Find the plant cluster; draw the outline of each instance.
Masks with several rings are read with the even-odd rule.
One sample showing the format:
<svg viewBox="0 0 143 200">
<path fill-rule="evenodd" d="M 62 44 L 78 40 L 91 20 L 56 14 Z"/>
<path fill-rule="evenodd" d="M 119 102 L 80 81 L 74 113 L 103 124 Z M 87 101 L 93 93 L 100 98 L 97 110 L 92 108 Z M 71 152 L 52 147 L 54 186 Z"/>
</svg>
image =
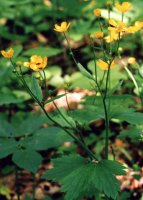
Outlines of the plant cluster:
<svg viewBox="0 0 143 200">
<path fill-rule="evenodd" d="M 0 159 L 4 158 L 12 154 L 12 161 L 16 166 L 16 172 L 22 168 L 31 172 L 34 176 L 38 169 L 42 161 L 42 157 L 39 151 L 46 150 L 60 146 L 65 140 L 75 144 L 83 151 L 80 156 L 76 151 L 65 153 L 63 151 L 62 156 L 52 159 L 54 167 L 43 174 L 41 178 L 54 181 L 60 183 L 61 187 L 61 191 L 65 193 L 64 200 L 80 200 L 84 198 L 104 199 L 108 199 L 120 200 L 120 185 L 117 176 L 125 175 L 127 166 L 116 159 L 116 154 L 113 147 L 111 138 L 123 138 L 127 137 L 131 140 L 138 140 L 139 143 L 142 139 L 143 123 L 143 114 L 136 109 L 142 110 L 143 104 L 143 86 L 133 73 L 132 66 L 140 73 L 140 68 L 136 58 L 131 55 L 126 62 L 123 60 L 122 49 L 122 41 L 132 34 L 139 33 L 143 28 L 143 21 L 138 20 L 129 26 L 126 20 L 126 13 L 134 7 L 130 2 L 114 3 L 110 0 L 107 5 L 108 19 L 103 21 L 102 16 L 103 10 L 98 8 L 93 10 L 93 15 L 98 22 L 99 30 L 89 35 L 89 43 L 93 57 L 93 61 L 89 63 L 88 67 L 84 67 L 78 60 L 76 55 L 71 46 L 68 32 L 73 23 L 65 21 L 54 25 L 53 29 L 57 34 L 61 34 L 65 40 L 68 48 L 69 54 L 73 60 L 74 64 L 84 77 L 86 82 L 88 82 L 93 92 L 91 96 L 85 97 L 81 103 L 83 108 L 72 110 L 68 101 L 68 92 L 71 88 L 71 82 L 66 82 L 66 90 L 62 95 L 54 96 L 54 92 L 49 89 L 47 85 L 47 77 L 46 70 L 50 60 L 46 55 L 42 56 L 38 50 L 36 54 L 32 54 L 28 61 L 14 60 L 14 56 L 16 52 L 12 47 L 7 50 L 2 50 L 1 53 L 3 57 L 9 60 L 12 72 L 24 89 L 33 100 L 35 104 L 39 107 L 44 115 L 30 115 L 25 121 L 21 121 L 17 124 L 3 121 L 5 127 L 0 135 Z M 130 79 L 135 90 L 134 90 L 139 102 L 137 108 L 134 104 L 134 96 L 129 94 L 118 94 L 122 89 L 126 76 Z M 65 96 L 68 109 L 66 110 L 59 108 L 55 101 Z M 115 20 L 111 17 L 113 7 L 120 12 L 120 21 Z M 112 131 L 111 123 L 115 123 L 115 126 L 119 126 L 122 131 L 117 137 Z M 98 137 L 96 124 L 99 120 L 103 120 L 104 130 L 97 130 L 102 136 Z M 46 109 L 46 105 L 52 102 L 56 111 L 50 114 Z M 93 142 L 97 140 L 96 145 L 90 147 L 90 136 Z M 41 127 L 44 123 L 48 124 L 46 128 Z M 123 122 L 127 123 L 124 131 Z M 35 194 L 33 191 L 33 199 L 35 199 Z M 18 115 L 15 120 L 18 120 Z M 99 142 L 100 148 L 98 146 Z"/>
</svg>

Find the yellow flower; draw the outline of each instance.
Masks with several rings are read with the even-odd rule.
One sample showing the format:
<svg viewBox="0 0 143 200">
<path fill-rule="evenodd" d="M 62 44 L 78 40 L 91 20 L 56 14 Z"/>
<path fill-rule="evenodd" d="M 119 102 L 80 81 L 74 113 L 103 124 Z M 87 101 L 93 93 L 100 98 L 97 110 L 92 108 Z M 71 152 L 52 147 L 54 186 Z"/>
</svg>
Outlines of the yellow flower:
<svg viewBox="0 0 143 200">
<path fill-rule="evenodd" d="M 138 31 L 139 30 L 138 27 L 134 26 L 129 26 L 127 29 L 127 33 L 134 33 Z"/>
<path fill-rule="evenodd" d="M 102 39 L 104 35 L 104 33 L 100 31 L 95 33 L 95 38 L 98 39 Z"/>
<path fill-rule="evenodd" d="M 116 2 L 115 5 L 116 9 L 122 12 L 123 13 L 127 12 L 132 6 L 132 4 L 128 2 L 124 2 L 121 4 L 120 4 Z"/>
<path fill-rule="evenodd" d="M 134 57 L 129 57 L 128 60 L 128 64 L 135 64 L 136 62 L 136 58 Z"/>
<path fill-rule="evenodd" d="M 111 66 L 109 62 L 110 61 L 104 62 L 103 60 L 99 59 L 97 62 L 97 66 L 98 65 L 100 69 L 104 70 L 108 70 L 109 68 L 109 64 L 110 66 L 110 70 L 111 69 L 115 67 L 115 63 L 116 62 L 112 61 Z"/>
<path fill-rule="evenodd" d="M 143 27 L 143 22 L 141 21 L 136 21 L 134 25 L 127 28 L 127 33 L 134 33 L 142 29 Z"/>
<path fill-rule="evenodd" d="M 4 57 L 9 59 L 12 58 L 12 57 L 14 53 L 14 51 L 11 47 L 8 51 L 2 50 L 1 53 Z"/>
<path fill-rule="evenodd" d="M 113 31 L 117 33 L 125 32 L 127 30 L 126 25 L 126 23 L 120 21 L 118 22 L 114 21 L 116 20 L 110 19 L 109 22 L 109 24 L 112 26 L 108 27 L 108 30 Z"/>
<path fill-rule="evenodd" d="M 141 30 L 143 27 L 143 21 L 136 21 L 135 24 L 136 27 L 140 27 Z"/>
<path fill-rule="evenodd" d="M 119 34 L 114 31 L 110 31 L 110 34 L 108 36 L 104 37 L 105 41 L 108 43 L 110 43 L 119 39 Z M 120 39 L 122 36 L 122 32 L 120 35 Z"/>
<path fill-rule="evenodd" d="M 42 57 L 37 55 L 33 55 L 30 59 L 30 62 L 24 62 L 24 66 L 27 67 L 28 67 L 35 71 L 39 71 L 45 68 L 47 64 L 47 57 L 42 58 Z"/>
<path fill-rule="evenodd" d="M 56 24 L 55 25 L 54 30 L 58 32 L 62 32 L 60 33 L 65 32 L 68 30 L 68 29 L 70 25 L 70 23 L 64 22 L 63 21 L 60 25 Z"/>
<path fill-rule="evenodd" d="M 94 9 L 94 11 L 93 11 L 95 16 L 98 17 L 102 16 L 101 15 L 101 10 L 97 8 L 98 9 Z"/>
</svg>

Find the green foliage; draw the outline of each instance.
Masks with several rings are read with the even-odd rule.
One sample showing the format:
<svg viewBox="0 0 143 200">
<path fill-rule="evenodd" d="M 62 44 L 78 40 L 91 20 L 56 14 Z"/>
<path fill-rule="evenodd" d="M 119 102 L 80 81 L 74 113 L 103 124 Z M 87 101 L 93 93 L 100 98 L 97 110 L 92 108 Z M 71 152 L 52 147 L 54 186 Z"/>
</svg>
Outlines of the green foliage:
<svg viewBox="0 0 143 200">
<path fill-rule="evenodd" d="M 96 121 L 98 119 L 104 118 L 104 111 L 100 109 L 99 111 L 98 109 L 98 113 L 96 109 L 93 108 L 95 107 L 90 107 L 90 110 L 86 108 L 84 109 L 77 110 L 70 112 L 72 117 L 73 117 L 73 119 L 77 121 L 81 124 L 87 124 L 87 125 L 93 121 Z M 95 113 L 96 111 L 96 115 Z"/>
<path fill-rule="evenodd" d="M 47 104 L 60 98 L 66 95 L 67 94 L 62 94 L 55 97 L 53 97 L 46 101 L 45 104 Z"/>
<path fill-rule="evenodd" d="M 66 141 L 71 141 L 71 139 L 65 132 L 60 129 L 56 127 L 50 127 L 46 128 L 42 128 L 37 131 L 36 132 L 34 135 L 28 138 L 25 138 L 21 140 L 20 145 L 24 146 L 26 148 L 35 150 L 39 151 L 40 150 L 46 150 L 48 149 L 57 147 L 61 145 Z"/>
<path fill-rule="evenodd" d="M 23 53 L 24 56 L 29 56 L 36 55 L 45 56 L 49 57 L 57 55 L 62 52 L 62 50 L 57 48 L 47 47 L 36 47 L 38 48 L 33 48 L 28 50 Z"/>
<path fill-rule="evenodd" d="M 32 74 L 31 79 L 31 87 L 30 88 L 35 97 L 37 98 L 39 102 L 41 102 L 43 98 L 41 87 L 39 85 L 37 79 L 36 79 L 34 74 Z"/>
<path fill-rule="evenodd" d="M 91 74 L 79 63 L 77 64 L 79 65 L 77 65 L 82 74 L 89 79 L 94 80 Z"/>
<path fill-rule="evenodd" d="M 23 46 L 21 45 L 17 45 L 13 47 L 14 51 L 14 55 L 13 58 L 15 58 L 22 52 L 23 48 Z"/>
<path fill-rule="evenodd" d="M 1 148 L 0 155 L 0 159 L 6 157 L 14 152 L 15 149 L 16 151 L 17 142 L 13 139 L 0 139 L 0 150 Z"/>
<path fill-rule="evenodd" d="M 69 127 L 72 128 L 70 127 L 76 128 L 76 125 L 74 119 L 69 115 L 67 111 L 63 109 L 59 109 L 59 111 L 56 111 L 53 116 L 53 119 L 57 121 L 57 122 L 61 124 L 61 126 L 65 127 Z M 59 112 L 60 110 L 60 114 Z"/>
<path fill-rule="evenodd" d="M 25 149 L 27 150 L 22 149 L 20 150 L 16 150 L 13 155 L 12 157 L 12 161 L 18 166 L 21 168 L 23 168 L 33 173 L 36 173 L 37 169 L 41 163 L 42 159 L 41 155 L 40 154 L 36 152 L 31 150 L 32 149 Z"/>
<path fill-rule="evenodd" d="M 0 184 L 0 195 L 6 196 L 5 197 L 9 200 L 10 200 L 10 192 L 9 188 L 5 186 Z"/>
<path fill-rule="evenodd" d="M 100 7 L 102 13 L 101 22 L 105 37 L 107 33 L 106 27 L 106 23 L 109 17 L 106 0 L 94 1 L 88 0 L 84 1 L 80 0 L 58 0 L 46 1 L 50 4 L 45 6 L 45 1 L 40 0 L 6 0 L 0 2 L 0 26 L 1 46 L 2 50 L 6 48 L 9 43 L 14 50 L 14 55 L 12 59 L 15 67 L 17 61 L 23 62 L 29 60 L 32 55 L 48 56 L 48 65 L 45 71 L 46 77 L 47 89 L 54 90 L 65 87 L 69 87 L 72 91 L 77 88 L 92 89 L 96 94 L 82 99 L 81 109 L 69 110 L 59 109 L 52 113 L 46 112 L 55 120 L 55 124 L 49 119 L 40 114 L 35 114 L 37 107 L 33 110 L 32 105 L 36 106 L 39 104 L 33 102 L 29 94 L 18 80 L 13 71 L 10 61 L 5 58 L 0 59 L 0 95 L 0 159 L 6 158 L 15 165 L 31 172 L 36 173 L 42 161 L 41 151 L 48 151 L 50 148 L 55 154 L 56 159 L 53 158 L 54 168 L 46 172 L 42 177 L 49 180 L 58 181 L 61 185 L 61 189 L 65 194 L 65 200 L 80 200 L 86 197 L 94 197 L 98 200 L 108 199 L 125 200 L 132 198 L 131 192 L 122 191 L 118 197 L 119 184 L 115 176 L 124 174 L 124 166 L 117 162 L 108 160 L 103 160 L 105 145 L 105 128 L 107 124 L 105 110 L 103 106 L 103 99 L 100 92 L 95 84 L 95 75 L 104 94 L 106 84 L 107 72 L 97 68 L 95 71 L 95 63 L 93 59 L 95 53 L 96 59 L 101 58 L 111 59 L 116 53 L 117 43 L 102 45 L 106 48 L 107 58 L 104 54 L 99 40 L 94 40 L 94 52 L 93 54 L 90 35 L 100 30 L 98 19 L 93 14 L 93 9 Z M 117 66 L 111 70 L 110 75 L 109 88 L 105 101 L 109 116 L 109 124 L 113 130 L 109 131 L 110 144 L 114 143 L 114 139 L 119 138 L 127 144 L 127 148 L 120 147 L 116 148 L 132 163 L 134 159 L 133 151 L 130 156 L 130 148 L 132 144 L 137 145 L 136 149 L 142 145 L 143 119 L 143 114 L 140 107 L 141 103 L 135 103 L 135 96 L 139 102 L 139 98 L 143 93 L 143 87 L 142 80 L 143 76 L 142 61 L 142 32 L 123 37 L 119 45 L 123 50 L 120 55 L 124 54 L 123 62 L 126 64 L 129 56 L 136 56 L 138 64 L 136 68 L 128 64 L 130 70 L 139 84 L 139 92 L 133 89 L 133 85 L 127 75 L 118 55 L 115 61 Z M 65 94 L 54 96 L 52 92 L 46 100 L 43 97 L 45 93 L 45 89 L 42 85 L 42 79 L 36 79 L 34 75 L 31 76 L 32 70 L 22 67 L 22 74 L 27 84 L 39 102 L 45 103 L 45 110 L 48 108 L 46 104 L 65 96 Z M 78 63 L 77 67 L 70 57 L 65 57 L 69 52 L 68 46 L 64 39 L 62 34 L 56 33 L 53 29 L 54 25 L 63 21 L 71 22 L 70 28 L 67 37 Z M 124 14 L 124 22 L 129 22 L 129 26 L 138 20 L 142 21 L 143 16 L 142 11 L 143 0 L 132 0 L 134 7 L 130 12 Z M 80 152 L 80 154 L 88 156 L 84 144 L 100 161 L 91 161 L 78 155 L 70 155 L 71 153 Z M 121 19 L 121 13 L 117 9 L 113 8 L 109 16 L 116 20 Z M 0 193 L 6 195 L 8 200 L 7 191 L 0 184 Z M 69 137 L 68 133 L 74 135 L 77 140 L 75 142 Z M 30 196 L 25 196 L 25 200 L 31 200 L 35 198 Z M 69 82 L 67 86 L 65 75 L 68 73 Z M 63 142 L 70 142 L 68 148 Z M 59 159 L 59 154 L 67 154 Z M 79 138 L 83 145 L 77 143 Z M 4 167 L 5 171 L 13 171 Z M 45 200 L 50 200 L 50 197 L 45 197 Z M 57 127 L 57 123 L 60 124 L 61 128 Z M 108 158 L 115 156 L 110 154 Z M 111 51 L 108 52 L 109 45 Z M 125 95 L 127 93 L 133 95 Z M 116 128 L 118 133 L 116 136 Z"/>
<path fill-rule="evenodd" d="M 143 114 L 139 112 L 136 112 L 136 110 L 130 106 L 133 105 L 133 96 L 127 95 L 112 95 L 114 96 L 110 96 L 110 119 L 116 119 L 127 122 L 134 125 L 143 123 Z M 91 111 L 88 111 L 86 118 L 87 117 L 91 115 L 91 113 L 96 112 L 95 118 L 92 113 L 92 116 L 96 119 L 100 118 L 104 118 L 104 111 L 102 107 L 102 98 L 97 96 L 89 96 L 91 97 L 87 97 L 85 103 L 86 107 L 91 109 Z M 86 111 L 79 110 L 79 111 L 75 111 L 75 113 L 81 113 Z M 93 104 L 94 104 L 94 106 L 90 106 Z M 108 104 L 108 100 L 107 98 L 107 102 Z M 124 108 L 123 106 L 124 104 Z M 78 118 L 78 115 L 77 116 Z M 81 116 L 82 118 L 82 115 Z"/>
<path fill-rule="evenodd" d="M 127 130 L 125 130 L 121 131 L 118 137 L 121 139 L 126 138 L 128 138 L 135 142 L 138 142 L 142 140 L 142 128 L 137 126 L 129 126 Z"/>
<path fill-rule="evenodd" d="M 57 147 L 61 145 L 66 141 L 71 141 L 71 138 L 63 131 L 61 129 L 56 127 L 40 128 L 44 121 L 42 116 L 41 119 L 38 115 L 34 115 L 24 120 L 19 124 L 13 126 L 1 117 L 1 122 L 3 122 L 0 126 L 1 126 L 0 135 L 0 159 L 7 157 L 7 156 L 12 154 L 12 159 L 15 164 L 20 167 L 28 170 L 31 172 L 35 173 L 40 164 L 42 160 L 42 159 L 41 155 L 36 151 L 42 150 L 46 150 L 48 149 Z"/>
<path fill-rule="evenodd" d="M 117 198 L 118 192 L 120 188 L 119 189 L 119 184 L 116 178 L 115 179 L 115 175 L 123 175 L 124 173 L 124 167 L 119 163 L 114 161 L 104 160 L 103 160 L 99 162 L 90 162 L 84 158 L 78 155 L 71 155 L 67 156 L 64 156 L 60 158 L 54 159 L 53 158 L 54 168 L 46 172 L 45 173 L 42 177 L 43 178 L 50 180 L 59 181 L 62 187 L 61 188 L 63 192 L 66 192 L 65 199 L 66 200 L 70 199 L 71 200 L 79 200 L 83 198 L 84 196 L 89 197 L 91 197 L 95 195 L 97 191 L 104 192 L 105 195 L 110 198 L 115 199 Z"/>
<path fill-rule="evenodd" d="M 119 65 L 118 65 L 110 71 L 110 83 L 112 88 L 117 84 L 118 84 L 120 80 L 126 80 L 127 78 L 127 77 L 126 73 L 122 70 L 121 69 Z M 104 71 L 102 70 L 98 67 L 97 68 L 97 77 L 99 82 L 101 81 L 103 77 Z M 91 70 L 94 75 L 95 75 L 95 66 L 94 61 L 90 61 L 88 64 L 88 69 Z M 105 80 L 103 83 L 103 86 L 105 86 Z"/>
<path fill-rule="evenodd" d="M 15 104 L 19 104 L 32 98 L 28 95 L 28 94 L 27 92 L 18 90 L 12 91 L 8 89 L 6 89 L 1 92 L 0 101 L 0 105 L 4 105 Z"/>
</svg>

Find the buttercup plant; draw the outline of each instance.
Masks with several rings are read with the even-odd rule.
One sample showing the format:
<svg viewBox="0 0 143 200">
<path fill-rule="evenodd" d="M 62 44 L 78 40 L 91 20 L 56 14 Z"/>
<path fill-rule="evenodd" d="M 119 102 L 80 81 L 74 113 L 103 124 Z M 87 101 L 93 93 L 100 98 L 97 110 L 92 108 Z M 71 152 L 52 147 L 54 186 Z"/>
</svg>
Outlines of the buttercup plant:
<svg viewBox="0 0 143 200">
<path fill-rule="evenodd" d="M 2 50 L 1 53 L 5 58 L 11 59 L 13 57 L 14 51 L 11 47 L 10 49 L 6 51 Z"/>
<path fill-rule="evenodd" d="M 43 69 L 47 66 L 47 57 L 42 58 L 41 56 L 34 55 L 30 58 L 30 62 L 25 62 L 22 64 L 26 67 L 28 67 L 35 71 L 39 71 Z"/>
<path fill-rule="evenodd" d="M 59 25 L 55 23 L 54 31 L 63 35 L 67 42 L 70 54 L 72 56 L 74 63 L 95 89 L 95 93 L 99 95 L 90 96 L 94 103 L 91 105 L 87 106 L 87 116 L 89 111 L 95 116 L 88 121 L 93 121 L 101 117 L 105 120 L 104 154 L 102 158 L 97 156 L 87 144 L 84 138 L 84 133 L 88 130 L 84 123 L 78 122 L 78 117 L 73 115 L 72 111 L 67 112 L 60 109 L 54 101 L 62 96 L 53 97 L 47 87 L 45 70 L 49 58 L 38 55 L 32 55 L 29 62 L 25 62 L 19 65 L 13 62 L 12 58 L 14 54 L 14 50 L 11 48 L 7 51 L 0 51 L 5 58 L 10 59 L 13 69 L 17 77 L 34 100 L 39 106 L 52 125 L 56 126 L 65 131 L 84 151 L 85 157 L 75 154 L 67 155 L 57 159 L 53 159 L 54 167 L 43 174 L 42 178 L 57 181 L 61 184 L 62 191 L 65 192 L 65 200 L 80 200 L 84 197 L 100 197 L 103 193 L 103 198 L 108 200 L 111 199 L 117 200 L 120 189 L 120 185 L 116 177 L 118 175 L 124 175 L 126 167 L 117 161 L 109 159 L 110 139 L 110 121 L 114 118 L 118 117 L 118 112 L 116 113 L 116 108 L 112 102 L 114 94 L 119 85 L 115 85 L 111 89 L 111 80 L 112 72 L 117 66 L 116 60 L 120 59 L 120 42 L 122 38 L 129 34 L 137 32 L 143 28 L 143 22 L 138 21 L 132 26 L 128 26 L 124 21 L 124 15 L 128 10 L 132 8 L 132 4 L 128 2 L 124 2 L 120 4 L 116 2 L 114 6 L 117 10 L 121 12 L 121 20 L 117 21 L 109 18 L 107 23 L 108 29 L 104 30 L 105 29 L 100 19 L 102 16 L 102 10 L 98 8 L 94 10 L 94 14 L 99 22 L 100 31 L 96 32 L 91 38 L 91 43 L 94 59 L 93 73 L 82 66 L 75 57 L 69 42 L 67 30 L 70 28 L 71 23 L 64 21 Z M 25 75 L 23 72 L 23 67 L 28 67 L 32 72 L 32 82 L 34 86 L 30 88 L 25 79 Z M 47 112 L 45 106 L 48 102 L 52 102 L 56 109 L 58 117 L 53 117 L 53 115 Z M 138 85 L 133 75 L 124 62 L 122 63 L 125 70 L 133 82 L 139 93 Z M 96 52 L 96 47 L 94 41 L 94 37 L 99 41 L 101 53 L 99 57 Z M 35 77 L 34 72 L 38 72 L 40 77 L 44 84 L 44 92 L 42 92 L 40 82 Z M 128 59 L 128 64 L 135 64 L 136 60 L 133 56 Z M 101 107 L 98 110 L 98 113 L 95 109 L 97 101 Z M 103 71 L 102 79 L 99 79 L 99 70 Z M 50 101 L 46 99 L 50 97 Z M 57 120 L 59 116 L 61 120 Z M 122 119 L 119 115 L 119 120 Z M 65 93 L 61 96 L 67 95 Z M 114 149 L 113 151 L 113 158 L 114 156 Z M 141 98 L 140 93 L 138 96 Z M 96 113 L 98 117 L 95 117 Z"/>
</svg>

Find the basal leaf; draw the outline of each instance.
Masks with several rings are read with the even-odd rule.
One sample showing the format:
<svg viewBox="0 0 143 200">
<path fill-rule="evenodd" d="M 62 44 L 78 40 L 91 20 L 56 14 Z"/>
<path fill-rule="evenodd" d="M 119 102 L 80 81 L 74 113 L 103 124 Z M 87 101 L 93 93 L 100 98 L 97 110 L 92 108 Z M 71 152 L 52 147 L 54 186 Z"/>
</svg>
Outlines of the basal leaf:
<svg viewBox="0 0 143 200">
<path fill-rule="evenodd" d="M 36 114 L 31 116 L 30 116 L 25 119 L 22 120 L 22 121 L 17 128 L 17 134 L 16 134 L 17 136 L 24 135 L 28 135 L 34 133 L 39 129 L 44 122 L 44 118 L 43 120 L 42 116 Z"/>
<path fill-rule="evenodd" d="M 135 112 L 134 109 L 128 108 L 129 109 L 123 108 L 121 109 L 117 108 L 117 110 L 113 112 L 112 113 L 112 118 L 119 119 L 122 121 L 125 121 L 131 124 L 135 124 L 134 125 L 138 124 L 142 124 L 143 122 L 143 113 Z"/>
<path fill-rule="evenodd" d="M 24 138 L 20 142 L 20 144 L 26 148 L 30 148 L 36 150 L 46 150 L 52 148 L 54 148 L 58 146 L 63 144 L 63 143 L 67 141 L 71 141 L 71 138 L 67 135 L 68 134 L 59 128 L 57 127 L 49 127 L 47 128 L 42 128 L 37 131 L 33 136 Z"/>
<path fill-rule="evenodd" d="M 1 159 L 8 156 L 9 155 L 13 153 L 16 148 L 17 144 L 17 143 L 14 139 L 10 139 L 10 138 L 7 139 L 3 138 L 5 139 L 0 139 L 0 159 Z"/>
<path fill-rule="evenodd" d="M 97 191 L 99 191 L 104 194 L 108 197 L 113 199 L 117 199 L 116 198 L 120 189 L 118 180 L 117 180 L 115 176 L 118 175 L 123 175 L 124 173 L 124 169 L 123 165 L 115 161 L 104 160 L 99 162 L 91 162 L 82 157 L 78 155 L 72 155 L 68 156 L 64 156 L 60 158 L 53 160 L 54 166 L 54 168 L 46 172 L 42 177 L 50 180 L 59 181 L 61 185 L 61 190 L 66 193 L 65 196 L 65 200 L 80 200 L 84 197 L 91 197 L 96 195 Z"/>
<path fill-rule="evenodd" d="M 42 159 L 41 155 L 35 151 L 34 151 L 30 149 L 28 151 L 28 149 L 26 150 L 18 150 L 14 152 L 12 159 L 15 164 L 21 168 L 25 169 L 33 173 L 35 173 L 36 172 L 38 168 L 41 163 Z"/>
</svg>

